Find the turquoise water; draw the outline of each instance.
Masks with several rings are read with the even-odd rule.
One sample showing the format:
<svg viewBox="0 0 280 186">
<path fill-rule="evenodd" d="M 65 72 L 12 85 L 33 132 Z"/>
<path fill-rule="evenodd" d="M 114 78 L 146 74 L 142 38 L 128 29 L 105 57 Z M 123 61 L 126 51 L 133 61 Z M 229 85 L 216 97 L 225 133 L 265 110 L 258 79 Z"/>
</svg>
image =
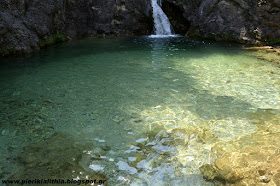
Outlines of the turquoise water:
<svg viewBox="0 0 280 186">
<path fill-rule="evenodd" d="M 207 41 L 191 40 L 183 37 L 161 38 L 138 37 L 138 38 L 98 38 L 74 41 L 47 48 L 33 55 L 24 57 L 1 59 L 0 79 L 0 146 L 1 170 L 0 179 L 53 178 L 85 179 L 88 174 L 92 178 L 106 176 L 109 185 L 210 185 L 214 183 L 203 179 L 200 167 L 215 162 L 216 156 L 212 149 L 217 144 L 234 143 L 242 138 L 258 133 L 260 126 L 271 125 L 266 117 L 259 116 L 267 112 L 274 118 L 278 118 L 280 103 L 280 71 L 278 67 L 264 60 L 260 60 L 244 51 L 240 45 L 219 43 Z"/>
</svg>

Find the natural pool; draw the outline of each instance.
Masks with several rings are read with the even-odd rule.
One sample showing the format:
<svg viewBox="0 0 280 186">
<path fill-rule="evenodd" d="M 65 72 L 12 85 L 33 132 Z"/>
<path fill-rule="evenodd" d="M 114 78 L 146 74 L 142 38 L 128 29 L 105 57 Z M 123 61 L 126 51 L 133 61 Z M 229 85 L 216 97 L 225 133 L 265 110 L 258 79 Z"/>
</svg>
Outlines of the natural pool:
<svg viewBox="0 0 280 186">
<path fill-rule="evenodd" d="M 280 183 L 280 111 L 280 69 L 275 64 L 259 59 L 250 51 L 243 50 L 240 45 L 194 40 L 182 37 L 162 38 L 139 37 L 135 38 L 97 38 L 74 41 L 47 48 L 32 56 L 1 59 L 0 80 L 0 156 L 1 166 L 0 179 L 97 179 L 106 180 L 107 185 L 208 185 L 232 183 L 237 185 L 267 183 L 276 185 Z"/>
</svg>

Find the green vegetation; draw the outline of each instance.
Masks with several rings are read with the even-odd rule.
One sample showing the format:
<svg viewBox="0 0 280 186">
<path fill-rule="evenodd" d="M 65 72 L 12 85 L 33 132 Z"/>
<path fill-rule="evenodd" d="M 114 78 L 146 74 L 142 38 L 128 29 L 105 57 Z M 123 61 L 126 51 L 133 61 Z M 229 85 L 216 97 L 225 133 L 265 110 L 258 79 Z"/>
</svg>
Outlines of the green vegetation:
<svg viewBox="0 0 280 186">
<path fill-rule="evenodd" d="M 228 33 L 210 33 L 204 34 L 199 31 L 199 29 L 193 28 L 191 27 L 188 32 L 188 36 L 190 37 L 197 38 L 204 38 L 217 41 L 227 41 L 243 43 L 241 42 L 243 41 L 236 36 L 232 34 Z"/>
<path fill-rule="evenodd" d="M 65 35 L 60 34 L 57 34 L 53 35 L 50 39 L 42 40 L 39 42 L 39 46 L 42 47 L 48 46 L 58 43 L 63 42 L 67 40 L 65 36 Z"/>
<path fill-rule="evenodd" d="M 8 55 L 12 53 L 12 49 L 6 49 L 4 50 L 0 50 L 0 56 L 4 56 Z"/>
<path fill-rule="evenodd" d="M 264 42 L 268 45 L 280 45 L 280 38 L 271 38 L 267 39 L 263 39 Z"/>
<path fill-rule="evenodd" d="M 248 32 L 248 36 L 253 39 L 260 40 L 261 40 L 261 36 L 260 35 L 257 31 L 252 31 L 254 32 Z"/>
<path fill-rule="evenodd" d="M 205 38 L 214 40 L 219 41 L 226 41 L 237 42 L 241 42 L 241 40 L 236 36 L 232 34 L 226 33 L 209 33 L 205 35 Z"/>
</svg>

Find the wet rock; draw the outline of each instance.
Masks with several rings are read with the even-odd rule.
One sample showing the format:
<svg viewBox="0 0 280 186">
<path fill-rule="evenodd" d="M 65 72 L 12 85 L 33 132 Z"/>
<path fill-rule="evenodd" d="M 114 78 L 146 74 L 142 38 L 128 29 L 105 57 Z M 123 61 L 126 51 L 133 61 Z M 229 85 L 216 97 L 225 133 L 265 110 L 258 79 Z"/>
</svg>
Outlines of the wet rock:
<svg viewBox="0 0 280 186">
<path fill-rule="evenodd" d="M 270 182 L 271 178 L 269 176 L 265 175 L 261 176 L 259 178 L 260 183 L 261 182 L 266 183 Z"/>
<path fill-rule="evenodd" d="M 137 166 L 137 162 L 138 163 L 146 158 L 145 157 L 144 155 L 140 153 L 137 153 L 133 155 L 136 159 L 136 160 L 131 162 L 131 163 L 133 166 Z"/>
<path fill-rule="evenodd" d="M 92 158 L 92 156 L 90 154 L 86 153 L 84 153 L 81 158 L 79 162 L 79 165 L 85 170 L 89 171 L 89 166 L 91 162 Z"/>
<path fill-rule="evenodd" d="M 102 156 L 106 155 L 106 151 L 104 150 L 100 147 L 95 147 L 92 152 L 93 153 L 97 155 Z"/>
<path fill-rule="evenodd" d="M 94 154 L 91 154 L 91 159 L 94 160 L 101 160 L 102 159 L 100 155 L 96 154 L 92 153 Z"/>
<path fill-rule="evenodd" d="M 262 170 L 258 170 L 259 175 L 262 176 L 266 174 L 266 171 L 261 169 Z"/>
<path fill-rule="evenodd" d="M 126 162 L 120 161 L 116 164 L 120 170 L 123 170 L 129 172 L 131 174 L 136 174 L 137 173 L 137 169 L 128 165 Z"/>
</svg>

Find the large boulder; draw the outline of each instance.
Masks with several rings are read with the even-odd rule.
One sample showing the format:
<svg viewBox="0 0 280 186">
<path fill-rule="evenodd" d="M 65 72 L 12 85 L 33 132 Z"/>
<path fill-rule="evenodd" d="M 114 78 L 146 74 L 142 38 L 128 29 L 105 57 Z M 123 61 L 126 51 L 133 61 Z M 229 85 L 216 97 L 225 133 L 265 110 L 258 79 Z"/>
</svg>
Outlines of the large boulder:
<svg viewBox="0 0 280 186">
<path fill-rule="evenodd" d="M 270 44 L 275 44 L 280 43 L 280 0 L 268 0 L 264 1 L 258 0 L 195 0 L 191 1 L 175 0 L 163 0 L 163 4 L 171 3 L 180 8 L 184 12 L 182 16 L 186 19 L 185 24 L 191 26 L 187 34 L 188 36 L 209 38 L 219 40 L 231 40 L 242 41 L 251 43 L 255 43 L 259 41 Z"/>
<path fill-rule="evenodd" d="M 43 46 L 48 45 L 71 38 L 101 35 L 143 35 L 152 33 L 152 20 L 150 15 L 151 7 L 149 0 L 43 0 L 0 0 L 0 55 L 12 53 L 23 53 L 32 51 L 38 49 Z"/>
</svg>

